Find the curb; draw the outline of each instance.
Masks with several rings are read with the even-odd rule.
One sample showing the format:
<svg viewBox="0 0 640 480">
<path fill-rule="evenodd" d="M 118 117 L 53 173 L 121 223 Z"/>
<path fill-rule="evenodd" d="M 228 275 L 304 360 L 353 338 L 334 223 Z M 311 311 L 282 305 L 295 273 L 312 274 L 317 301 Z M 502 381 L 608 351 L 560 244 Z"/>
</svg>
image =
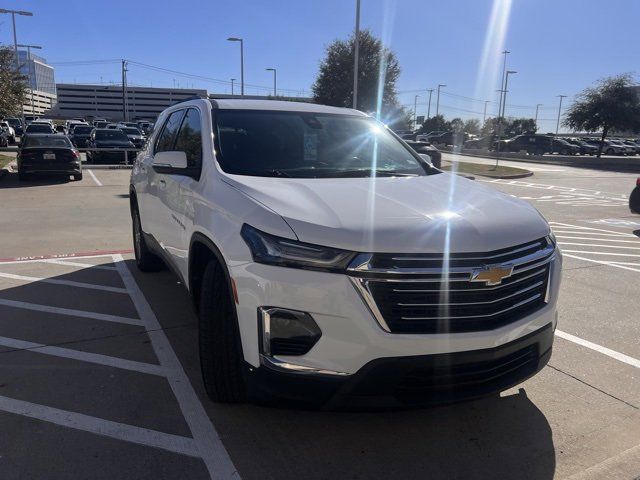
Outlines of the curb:
<svg viewBox="0 0 640 480">
<path fill-rule="evenodd" d="M 517 179 L 529 177 L 534 175 L 534 171 L 527 171 L 526 173 L 520 174 L 505 175 L 497 176 L 491 176 L 479 174 L 475 174 L 477 175 L 485 178 L 500 179 Z"/>
</svg>

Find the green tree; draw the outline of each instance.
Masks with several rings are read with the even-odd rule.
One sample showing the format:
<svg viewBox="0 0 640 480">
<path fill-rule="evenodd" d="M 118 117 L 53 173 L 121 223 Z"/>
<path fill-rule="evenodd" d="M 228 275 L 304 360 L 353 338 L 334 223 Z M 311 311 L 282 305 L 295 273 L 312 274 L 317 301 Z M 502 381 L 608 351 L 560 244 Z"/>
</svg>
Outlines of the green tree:
<svg viewBox="0 0 640 480">
<path fill-rule="evenodd" d="M 398 60 L 393 52 L 387 48 L 369 30 L 362 30 L 359 35 L 358 103 L 357 109 L 374 114 L 380 106 L 381 118 L 388 121 L 390 126 L 397 127 L 393 122 L 406 123 L 407 117 L 397 98 L 396 83 L 401 71 Z M 319 73 L 312 87 L 315 103 L 344 107 L 353 107 L 353 74 L 355 35 L 352 35 L 348 40 L 334 40 L 327 48 L 325 56 L 320 65 Z M 382 94 L 379 102 L 379 86 L 381 78 L 380 71 L 384 71 Z"/>
<path fill-rule="evenodd" d="M 640 100 L 635 90 L 631 88 L 634 83 L 632 74 L 622 74 L 617 76 L 607 77 L 597 82 L 596 86 L 585 89 L 577 95 L 576 100 L 567 111 L 563 125 L 576 130 L 583 130 L 589 132 L 601 131 L 601 139 L 597 157 L 601 156 L 605 139 L 611 130 L 640 132 Z"/>
<path fill-rule="evenodd" d="M 512 136 L 519 135 L 525 133 L 535 133 L 537 130 L 537 126 L 535 120 L 530 118 L 520 118 L 505 122 L 503 130 L 506 136 Z"/>
<path fill-rule="evenodd" d="M 14 50 L 5 46 L 0 46 L 0 117 L 16 115 L 21 109 L 26 97 L 26 77 L 16 72 Z"/>
<path fill-rule="evenodd" d="M 444 118 L 442 113 L 425 120 L 420 129 L 420 133 L 428 133 L 434 131 L 446 131 L 450 130 L 450 124 Z"/>
<path fill-rule="evenodd" d="M 462 132 L 464 129 L 465 122 L 460 118 L 456 117 L 449 122 L 449 130 L 451 130 L 455 132 Z"/>
<path fill-rule="evenodd" d="M 469 119 L 464 122 L 464 126 L 463 131 L 470 134 L 478 134 L 480 131 L 480 121 L 477 119 Z"/>
</svg>

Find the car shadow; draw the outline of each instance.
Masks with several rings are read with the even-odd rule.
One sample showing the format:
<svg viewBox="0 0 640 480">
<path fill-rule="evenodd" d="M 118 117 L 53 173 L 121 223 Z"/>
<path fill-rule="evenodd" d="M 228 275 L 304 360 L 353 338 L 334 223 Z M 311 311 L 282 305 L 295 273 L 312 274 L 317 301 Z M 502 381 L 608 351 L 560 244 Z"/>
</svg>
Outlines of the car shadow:
<svg viewBox="0 0 640 480">
<path fill-rule="evenodd" d="M 191 308 L 189 295 L 178 283 L 175 276 L 167 271 L 150 274 L 140 273 L 130 259 L 126 265 L 151 306 L 241 477 L 247 479 L 348 479 L 426 478 L 431 479 L 474 478 L 547 480 L 554 478 L 556 459 L 551 427 L 543 412 L 530 400 L 524 387 L 504 396 L 433 408 L 374 412 L 335 412 L 263 407 L 249 404 L 229 405 L 212 403 L 204 391 L 199 366 L 197 321 Z M 113 323 L 103 322 L 97 326 L 88 321 L 70 324 L 34 318 L 23 311 L 14 318 L 10 314 L 0 325 L 0 336 L 87 350 L 111 356 L 140 355 L 140 334 Z M 118 296 L 49 282 L 33 281 L 29 283 L 0 289 L 0 298 L 73 309 L 132 316 L 127 295 Z M 58 266 L 56 275 L 47 276 L 42 264 L 0 266 L 0 271 L 58 281 L 90 283 L 122 288 L 123 285 L 110 257 L 106 257 L 93 266 L 62 273 Z M 52 389 L 49 403 L 56 404 L 56 396 L 65 392 Z M 108 349 L 95 350 L 109 338 Z M 65 381 L 73 382 L 72 373 L 64 372 Z M 68 259 L 82 264 L 89 261 Z M 43 366 L 49 360 L 43 355 Z"/>
<path fill-rule="evenodd" d="M 58 185 L 72 182 L 70 176 L 54 175 L 40 175 L 40 174 L 32 176 L 29 180 L 24 181 L 20 181 L 17 172 L 9 172 L 0 178 L 0 188 L 22 188 L 44 186 Z"/>
</svg>

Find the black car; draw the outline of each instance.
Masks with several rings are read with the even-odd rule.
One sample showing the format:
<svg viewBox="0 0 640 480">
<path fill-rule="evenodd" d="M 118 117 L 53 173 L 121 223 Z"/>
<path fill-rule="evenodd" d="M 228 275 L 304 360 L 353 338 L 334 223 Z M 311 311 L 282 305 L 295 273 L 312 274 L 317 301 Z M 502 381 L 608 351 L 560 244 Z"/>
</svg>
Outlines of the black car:
<svg viewBox="0 0 640 480">
<path fill-rule="evenodd" d="M 125 152 L 121 149 L 133 149 L 135 147 L 124 132 L 118 129 L 94 129 L 89 138 L 87 144 L 87 148 L 106 149 L 113 149 L 113 151 L 95 151 L 89 150 L 87 153 L 87 161 L 92 163 L 103 162 L 115 162 L 119 163 L 125 161 Z M 130 160 L 135 158 L 135 152 L 126 152 L 126 157 Z"/>
<path fill-rule="evenodd" d="M 55 130 L 52 128 L 50 124 L 46 123 L 32 123 L 27 126 L 25 133 L 26 135 L 33 134 L 56 134 Z"/>
<path fill-rule="evenodd" d="M 143 148 L 145 141 L 145 137 L 141 131 L 137 128 L 129 127 L 121 127 L 120 130 L 124 132 L 132 143 L 134 144 L 136 148 Z"/>
<path fill-rule="evenodd" d="M 15 118 L 11 117 L 13 118 L 5 118 L 4 121 L 5 121 L 14 129 L 15 133 L 17 136 L 21 136 L 24 134 L 24 130 L 22 122 L 19 118 Z"/>
<path fill-rule="evenodd" d="M 55 130 L 57 133 L 65 135 L 66 133 L 66 129 L 64 125 L 57 125 L 55 128 Z"/>
<path fill-rule="evenodd" d="M 580 155 L 593 155 L 597 154 L 598 148 L 597 146 L 591 144 L 584 141 L 580 139 L 574 138 L 566 138 L 562 139 L 569 143 L 578 147 Z"/>
<path fill-rule="evenodd" d="M 95 127 L 83 125 L 77 125 L 73 130 L 72 134 L 70 136 L 72 143 L 78 148 L 85 148 L 92 131 Z"/>
<path fill-rule="evenodd" d="M 76 150 L 67 137 L 55 133 L 43 134 L 34 134 L 30 133 L 23 138 L 17 155 L 18 173 L 20 181 L 28 180 L 34 174 L 41 174 L 73 176 L 74 180 L 82 180 L 82 173 L 80 153 Z"/>
<path fill-rule="evenodd" d="M 634 213 L 640 214 L 640 176 L 636 181 L 636 185 L 631 194 L 629 200 L 629 207 L 631 212 Z"/>
<path fill-rule="evenodd" d="M 463 146 L 464 148 L 475 149 L 492 149 L 494 144 L 496 140 L 496 135 L 490 135 L 486 136 L 465 141 Z"/>
<path fill-rule="evenodd" d="M 421 142 L 409 141 L 405 140 L 405 144 L 406 143 L 415 151 L 419 154 L 424 154 L 428 155 L 431 159 L 431 163 L 437 168 L 441 168 L 441 162 L 442 156 L 439 150 L 428 142 Z"/>
</svg>

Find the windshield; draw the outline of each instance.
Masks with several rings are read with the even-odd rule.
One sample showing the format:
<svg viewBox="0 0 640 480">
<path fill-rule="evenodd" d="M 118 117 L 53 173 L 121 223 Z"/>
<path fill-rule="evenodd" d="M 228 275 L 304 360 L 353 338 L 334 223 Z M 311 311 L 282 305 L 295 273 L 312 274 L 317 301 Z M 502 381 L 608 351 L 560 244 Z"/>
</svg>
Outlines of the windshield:
<svg viewBox="0 0 640 480">
<path fill-rule="evenodd" d="M 115 130 L 100 130 L 96 132 L 95 136 L 96 140 L 115 140 L 128 141 L 128 138 L 122 131 L 113 129 Z"/>
<path fill-rule="evenodd" d="M 141 132 L 136 128 L 121 128 L 120 130 L 129 135 L 141 135 Z"/>
<path fill-rule="evenodd" d="M 22 148 L 32 148 L 36 147 L 55 148 L 72 148 L 72 145 L 68 138 L 64 136 L 26 136 Z"/>
<path fill-rule="evenodd" d="M 73 129 L 73 133 L 76 134 L 90 134 L 93 129 L 93 127 L 77 126 Z"/>
<path fill-rule="evenodd" d="M 412 176 L 425 175 L 436 171 L 423 166 L 417 158 L 381 124 L 368 117 L 297 112 L 234 110 L 215 110 L 217 149 L 217 157 L 222 169 L 230 174 L 261 176 L 279 176 L 305 178 L 366 177 L 380 175 L 391 175 Z"/>
</svg>

